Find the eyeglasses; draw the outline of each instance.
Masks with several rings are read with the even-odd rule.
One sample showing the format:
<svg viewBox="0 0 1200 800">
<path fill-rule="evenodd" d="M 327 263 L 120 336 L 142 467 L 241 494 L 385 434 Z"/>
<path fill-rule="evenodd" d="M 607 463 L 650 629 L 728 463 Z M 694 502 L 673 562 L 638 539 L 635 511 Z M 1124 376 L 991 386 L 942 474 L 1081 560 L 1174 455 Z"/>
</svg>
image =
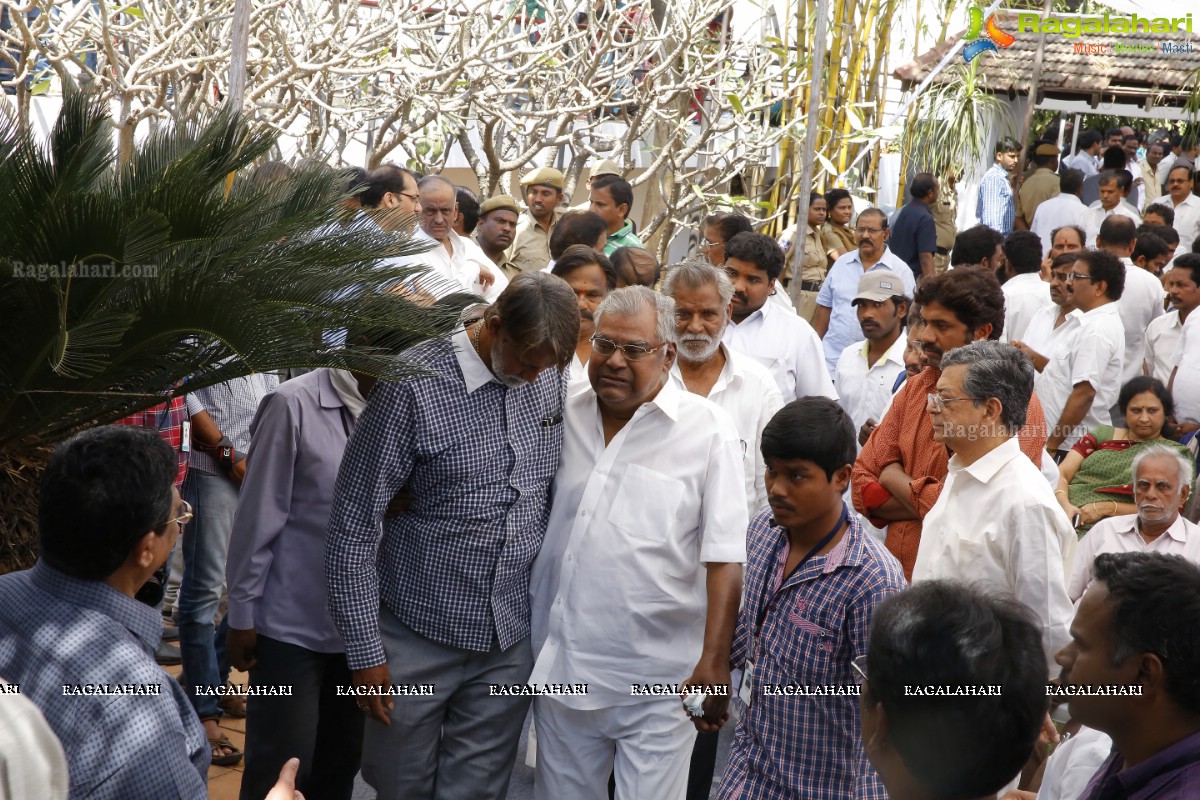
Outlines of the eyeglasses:
<svg viewBox="0 0 1200 800">
<path fill-rule="evenodd" d="M 978 398 L 971 397 L 945 398 L 936 393 L 927 393 L 927 409 L 931 410 L 935 413 L 940 413 L 944 411 L 945 404 L 965 400 L 969 400 L 976 401 Z"/>
<path fill-rule="evenodd" d="M 178 517 L 172 518 L 163 523 L 163 527 L 173 522 L 178 523 L 181 527 L 191 520 L 194 516 L 193 508 L 185 501 L 181 500 L 182 512 Z"/>
<path fill-rule="evenodd" d="M 1093 276 L 1087 274 L 1072 272 L 1067 274 L 1067 279 L 1072 281 L 1082 279 L 1093 281 L 1097 279 Z"/>
<path fill-rule="evenodd" d="M 445 208 L 423 206 L 421 212 L 424 217 L 432 219 L 441 216 L 448 218 L 452 218 L 455 214 L 455 207 Z"/>
<path fill-rule="evenodd" d="M 859 234 L 876 235 L 886 230 L 883 228 L 867 227 L 859 226 L 854 228 L 854 233 Z"/>
<path fill-rule="evenodd" d="M 713 242 L 706 239 L 702 239 L 699 245 L 700 249 L 707 249 L 720 246 L 724 244 L 723 242 Z"/>
<path fill-rule="evenodd" d="M 862 655 L 855 658 L 851 661 L 851 666 L 854 673 L 853 678 L 857 685 L 862 686 L 867 679 L 867 675 L 866 671 L 867 665 L 867 655 Z"/>
<path fill-rule="evenodd" d="M 600 334 L 594 334 L 590 340 L 592 344 L 594 353 L 606 357 L 610 356 L 619 348 L 626 360 L 635 361 L 643 359 L 666 346 L 666 342 L 654 347 L 650 347 L 640 344 L 619 344 Z"/>
<path fill-rule="evenodd" d="M 420 198 L 419 194 L 403 192 L 399 192 L 400 195 L 407 198 L 411 201 L 415 203 L 420 203 Z"/>
</svg>

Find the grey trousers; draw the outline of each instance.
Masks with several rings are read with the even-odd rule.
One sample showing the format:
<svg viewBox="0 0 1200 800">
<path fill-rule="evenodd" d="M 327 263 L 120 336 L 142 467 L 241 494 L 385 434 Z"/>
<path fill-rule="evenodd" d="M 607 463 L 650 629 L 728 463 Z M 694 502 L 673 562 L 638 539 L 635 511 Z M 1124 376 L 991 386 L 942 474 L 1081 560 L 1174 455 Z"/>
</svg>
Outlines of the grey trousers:
<svg viewBox="0 0 1200 800">
<path fill-rule="evenodd" d="M 528 637 L 504 651 L 497 648 L 485 653 L 462 650 L 433 642 L 411 630 L 385 608 L 380 609 L 380 629 L 393 685 L 434 684 L 433 696 L 395 696 L 390 727 L 367 719 L 363 751 L 362 777 L 377 791 L 379 800 L 505 800 L 530 697 L 490 696 L 490 684 L 524 684 L 532 673 L 533 659 Z"/>
</svg>

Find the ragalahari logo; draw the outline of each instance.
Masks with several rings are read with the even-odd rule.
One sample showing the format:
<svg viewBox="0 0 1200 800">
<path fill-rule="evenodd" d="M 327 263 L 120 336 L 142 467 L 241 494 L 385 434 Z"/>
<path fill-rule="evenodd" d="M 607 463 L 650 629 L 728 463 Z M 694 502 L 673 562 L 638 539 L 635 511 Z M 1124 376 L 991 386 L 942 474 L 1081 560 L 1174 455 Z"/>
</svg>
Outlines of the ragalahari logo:
<svg viewBox="0 0 1200 800">
<path fill-rule="evenodd" d="M 969 11 L 969 27 L 963 39 L 972 41 L 963 48 L 963 57 L 968 63 L 985 51 L 998 52 L 998 48 L 1007 48 L 1015 42 L 1015 37 L 999 28 L 996 23 L 995 14 L 989 16 L 984 25 L 983 10 L 977 7 L 971 7 Z"/>
</svg>

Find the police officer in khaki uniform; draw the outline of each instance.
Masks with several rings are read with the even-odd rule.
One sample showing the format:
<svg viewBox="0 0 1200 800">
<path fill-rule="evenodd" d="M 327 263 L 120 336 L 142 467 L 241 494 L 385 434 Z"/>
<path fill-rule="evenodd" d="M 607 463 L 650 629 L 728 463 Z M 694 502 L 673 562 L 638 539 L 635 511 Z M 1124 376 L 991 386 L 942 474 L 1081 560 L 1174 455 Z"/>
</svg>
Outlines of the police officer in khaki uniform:
<svg viewBox="0 0 1200 800">
<path fill-rule="evenodd" d="M 1060 178 L 1056 173 L 1059 155 L 1056 144 L 1042 143 L 1037 145 L 1034 151 L 1033 162 L 1036 167 L 1034 172 L 1025 179 L 1019 191 L 1018 213 L 1024 220 L 1027 227 L 1031 227 L 1034 214 L 1038 206 L 1043 202 L 1060 194 Z"/>
<path fill-rule="evenodd" d="M 540 271 L 550 263 L 549 239 L 555 225 L 565 210 L 561 206 L 565 181 L 563 173 L 556 169 L 547 167 L 532 171 L 521 179 L 527 209 L 518 222 L 514 242 L 508 252 L 508 260 L 517 265 L 522 272 Z"/>
<path fill-rule="evenodd" d="M 485 201 L 480 207 L 479 221 L 474 233 L 474 239 L 490 260 L 510 279 L 521 272 L 520 268 L 508 258 L 506 252 L 513 243 L 521 209 L 514 198 L 508 195 L 497 195 Z"/>
<path fill-rule="evenodd" d="M 950 263 L 950 252 L 957 234 L 956 222 L 957 212 L 957 193 L 955 187 L 958 175 L 954 170 L 948 170 L 941 181 L 943 189 L 931 207 L 936 229 L 936 250 L 934 258 L 936 272 L 940 274 L 946 270 Z"/>
</svg>

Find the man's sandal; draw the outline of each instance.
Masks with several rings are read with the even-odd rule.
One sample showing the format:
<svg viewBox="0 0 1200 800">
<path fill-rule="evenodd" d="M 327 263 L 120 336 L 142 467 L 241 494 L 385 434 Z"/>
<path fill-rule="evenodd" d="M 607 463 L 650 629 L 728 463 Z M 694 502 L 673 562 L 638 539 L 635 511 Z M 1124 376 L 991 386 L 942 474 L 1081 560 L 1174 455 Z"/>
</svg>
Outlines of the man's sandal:
<svg viewBox="0 0 1200 800">
<path fill-rule="evenodd" d="M 207 738 L 208 743 L 211 749 L 211 765 L 227 767 L 236 765 L 242 761 L 244 755 L 243 751 L 234 746 L 227 736 L 223 734 L 218 738 Z M 224 756 L 217 753 L 221 750 L 229 750 Z"/>
</svg>

